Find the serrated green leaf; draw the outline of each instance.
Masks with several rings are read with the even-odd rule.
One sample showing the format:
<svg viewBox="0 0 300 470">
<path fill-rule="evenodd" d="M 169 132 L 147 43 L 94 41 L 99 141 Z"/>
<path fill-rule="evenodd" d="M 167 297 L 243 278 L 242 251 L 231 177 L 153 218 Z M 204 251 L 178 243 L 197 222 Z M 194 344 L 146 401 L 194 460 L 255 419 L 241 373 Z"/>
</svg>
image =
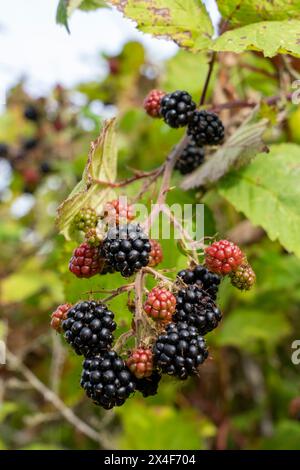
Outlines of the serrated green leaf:
<svg viewBox="0 0 300 470">
<path fill-rule="evenodd" d="M 218 189 L 219 193 L 235 206 L 237 210 L 242 212 L 251 220 L 253 224 L 263 226 L 271 240 L 278 240 L 288 251 L 293 252 L 300 258 L 300 187 L 299 183 L 300 173 L 300 146 L 293 144 L 279 144 L 272 147 L 269 155 L 260 155 L 247 167 L 238 171 L 234 171 L 226 176 L 220 183 Z"/>
<path fill-rule="evenodd" d="M 232 312 L 224 321 L 215 337 L 216 344 L 220 346 L 233 346 L 247 350 L 252 350 L 255 342 L 263 342 L 268 346 L 276 345 L 279 341 L 290 333 L 290 326 L 283 314 L 274 312 L 269 312 L 254 310 L 248 310 L 244 307 Z"/>
<path fill-rule="evenodd" d="M 89 11 L 94 10 L 100 8 L 107 7 L 106 2 L 103 0 L 81 0 L 80 9 L 81 10 L 85 11 Z"/>
<path fill-rule="evenodd" d="M 263 119 L 256 124 L 246 123 L 238 128 L 238 129 L 208 160 L 195 171 L 182 180 L 181 187 L 186 190 L 215 183 L 234 167 L 247 165 L 256 154 L 264 149 L 265 145 L 262 139 L 263 134 L 267 128 L 268 120 Z"/>
<path fill-rule="evenodd" d="M 57 10 L 56 13 L 56 23 L 65 26 L 68 32 L 70 33 L 69 27 L 68 24 L 68 10 L 67 12 L 68 6 L 68 0 L 60 0 L 58 4 Z"/>
<path fill-rule="evenodd" d="M 115 193 L 110 187 L 95 181 L 96 180 L 113 183 L 115 181 L 117 172 L 117 149 L 115 129 L 115 119 L 111 119 L 105 123 L 100 136 L 95 141 L 91 142 L 90 150 L 87 163 L 81 180 L 73 190 L 67 199 L 58 207 L 56 223 L 59 230 L 68 240 L 71 238 L 72 222 L 75 216 L 80 209 L 87 205 L 94 208 L 99 212 L 103 204 L 109 200 L 114 198 Z"/>
<path fill-rule="evenodd" d="M 287 20 L 285 21 L 266 21 L 247 25 L 224 33 L 214 42 L 212 49 L 216 51 L 225 51 L 239 53 L 249 50 L 261 51 L 265 57 L 272 57 L 279 53 L 284 54 L 289 54 L 300 57 L 300 20 Z"/>
<path fill-rule="evenodd" d="M 229 20 L 230 24 L 235 25 L 245 25 L 250 23 L 254 23 L 262 21 L 274 21 L 300 18 L 300 0 L 291 0 L 288 2 L 285 0 L 245 0 L 238 2 L 235 0 L 217 0 L 218 7 L 221 14 L 224 19 Z"/>
<path fill-rule="evenodd" d="M 116 7 L 126 16 L 137 22 L 138 28 L 145 33 L 149 33 L 157 37 L 171 39 L 180 46 L 195 51 L 209 47 L 213 31 L 213 27 L 209 16 L 204 5 L 199 0 L 129 0 L 125 1 L 121 0 L 111 0 L 107 2 Z"/>
</svg>

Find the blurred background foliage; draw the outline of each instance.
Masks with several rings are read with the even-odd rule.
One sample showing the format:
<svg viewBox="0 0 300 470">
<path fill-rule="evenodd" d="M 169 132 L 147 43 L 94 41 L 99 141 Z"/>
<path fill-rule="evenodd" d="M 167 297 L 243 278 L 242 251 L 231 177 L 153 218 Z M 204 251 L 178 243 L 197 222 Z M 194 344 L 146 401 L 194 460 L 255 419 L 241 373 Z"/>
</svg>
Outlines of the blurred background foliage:
<svg viewBox="0 0 300 470">
<path fill-rule="evenodd" d="M 90 141 L 96 138 L 105 118 L 118 114 L 119 179 L 130 174 L 130 167 L 148 170 L 162 163 L 182 133 L 147 117 L 142 108 L 143 98 L 150 89 L 159 87 L 167 91 L 185 89 L 198 99 L 207 71 L 207 57 L 182 51 L 164 64 L 151 63 L 139 42 L 129 42 L 117 57 L 106 57 L 108 73 L 103 80 L 81 83 L 70 91 L 58 85 L 46 96 L 35 99 L 27 94 L 22 82 L 10 90 L 6 108 L 0 118 L 0 145 L 1 171 L 7 176 L 1 190 L 0 229 L 1 248 L 0 337 L 8 342 L 7 366 L 0 366 L 0 449 L 86 449 L 107 448 L 132 449 L 300 449 L 300 365 L 293 365 L 291 344 L 300 334 L 300 260 L 288 253 L 276 242 L 271 242 L 262 229 L 254 227 L 213 189 L 205 195 L 205 236 L 226 235 L 243 245 L 257 275 L 257 285 L 250 293 L 240 293 L 224 280 L 219 297 L 225 318 L 217 331 L 209 334 L 210 358 L 202 367 L 198 378 L 181 383 L 169 378 L 164 378 L 159 394 L 146 400 L 136 396 L 119 409 L 106 412 L 89 403 L 79 385 L 81 362 L 49 327 L 50 314 L 58 304 L 87 298 L 89 291 L 118 287 L 122 281 L 118 274 L 84 280 L 75 278 L 68 270 L 68 260 L 75 245 L 57 234 L 54 223 L 56 209 L 79 180 L 86 161 Z M 277 59 L 265 59 L 258 53 L 247 52 L 239 56 L 231 54 L 220 55 L 220 67 L 216 67 L 209 91 L 210 99 L 218 102 L 242 96 L 256 99 L 277 94 L 280 86 Z M 266 136 L 268 142 L 300 142 L 300 109 L 289 104 L 283 126 L 270 126 Z M 162 241 L 165 256 L 163 266 L 176 272 L 186 266 L 186 259 L 173 241 Z M 124 295 L 109 302 L 116 315 L 120 332 L 130 325 L 131 313 L 126 309 Z M 169 202 L 183 203 L 199 201 L 198 191 L 184 192 L 177 188 L 169 195 Z M 235 111 L 224 111 L 222 117 L 226 123 L 235 119 Z M 138 185 L 131 185 L 126 193 L 130 199 L 136 196 Z M 277 110 L 262 107 L 261 114 L 276 115 Z M 300 70 L 300 61 L 295 59 L 294 66 Z M 180 181 L 174 174 L 174 186 Z"/>
</svg>

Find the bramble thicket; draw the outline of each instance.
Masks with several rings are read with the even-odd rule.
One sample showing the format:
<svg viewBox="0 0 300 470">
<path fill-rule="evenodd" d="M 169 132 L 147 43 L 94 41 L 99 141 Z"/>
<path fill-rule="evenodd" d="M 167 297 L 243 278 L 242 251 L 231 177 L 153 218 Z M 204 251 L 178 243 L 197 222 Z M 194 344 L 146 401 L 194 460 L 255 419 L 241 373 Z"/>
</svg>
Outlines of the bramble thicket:
<svg viewBox="0 0 300 470">
<path fill-rule="evenodd" d="M 117 56 L 98 58 L 108 71 L 103 80 L 82 82 L 71 90 L 57 84 L 46 97 L 33 98 L 22 81 L 8 92 L 6 108 L 0 117 L 0 157 L 12 174 L 1 194 L 1 305 L 0 338 L 7 345 L 5 366 L 0 366 L 0 448 L 7 449 L 300 449 L 300 385 L 297 349 L 300 327 L 299 305 L 300 253 L 299 223 L 300 95 L 300 2 L 217 0 L 221 18 L 215 32 L 205 4 L 197 0 L 154 0 L 136 1 L 59 0 L 56 20 L 72 35 L 72 14 L 77 8 L 86 11 L 115 7 L 143 33 L 174 41 L 179 47 L 176 55 L 163 63 L 155 63 L 139 42 L 128 42 Z M 15 207 L 27 200 L 28 210 L 16 216 Z M 188 221 L 184 215 L 186 206 L 194 208 Z M 197 236 L 199 225 L 204 236 Z"/>
</svg>

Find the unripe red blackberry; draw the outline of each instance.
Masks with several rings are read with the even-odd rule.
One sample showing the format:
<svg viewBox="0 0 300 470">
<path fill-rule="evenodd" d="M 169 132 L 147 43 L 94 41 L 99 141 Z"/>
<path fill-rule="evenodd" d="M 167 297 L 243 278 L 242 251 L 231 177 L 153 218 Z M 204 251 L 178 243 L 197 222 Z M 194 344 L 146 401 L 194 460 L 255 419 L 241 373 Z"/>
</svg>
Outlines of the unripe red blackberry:
<svg viewBox="0 0 300 470">
<path fill-rule="evenodd" d="M 73 223 L 74 227 L 78 230 L 85 232 L 96 227 L 98 221 L 98 217 L 96 213 L 95 209 L 94 209 L 90 207 L 84 207 L 78 212 L 74 218 Z"/>
<path fill-rule="evenodd" d="M 205 249 L 205 263 L 207 267 L 210 271 L 214 272 L 220 275 L 226 275 L 236 270 L 243 263 L 245 259 L 245 255 L 239 247 L 233 243 L 227 240 L 221 240 L 215 242 L 209 246 Z"/>
<path fill-rule="evenodd" d="M 149 263 L 149 253 L 151 250 L 151 246 L 148 238 L 138 224 L 129 224 L 127 225 L 119 226 L 109 229 L 106 237 L 103 241 L 101 252 L 101 256 L 105 258 L 108 264 L 117 271 L 121 273 L 122 276 L 127 277 L 131 276 Z"/>
<path fill-rule="evenodd" d="M 88 397 L 92 399 L 94 403 L 102 407 L 107 410 L 111 409 L 115 406 L 120 406 L 124 404 L 126 400 L 135 390 L 136 386 L 136 382 L 135 378 L 126 365 L 121 357 L 114 351 L 108 351 L 100 356 L 94 356 L 83 361 L 83 369 L 81 379 L 81 387 L 85 390 Z"/>
<path fill-rule="evenodd" d="M 166 123 L 171 127 L 176 128 L 186 126 L 192 117 L 193 113 L 196 108 L 196 105 L 191 96 L 188 92 L 178 90 L 172 93 L 166 94 L 161 100 L 161 105 L 160 112 Z"/>
<path fill-rule="evenodd" d="M 197 145 L 201 146 L 204 145 L 215 145 L 219 144 L 223 141 L 224 137 L 224 127 L 222 122 L 216 114 L 203 110 L 201 111 L 195 111 L 191 119 L 189 120 L 187 133 L 193 138 Z"/>
<path fill-rule="evenodd" d="M 180 271 L 177 275 L 185 284 L 190 285 L 195 285 L 204 290 L 214 300 L 216 299 L 219 287 L 221 280 L 220 276 L 214 273 L 209 271 L 205 266 L 201 265 L 197 265 L 192 269 L 185 269 Z"/>
<path fill-rule="evenodd" d="M 59 305 L 56 309 L 51 315 L 51 321 L 50 326 L 55 330 L 60 333 L 61 333 L 62 329 L 62 321 L 66 319 L 67 318 L 67 314 L 68 310 L 72 307 L 72 305 L 67 303 L 65 304 Z"/>
<path fill-rule="evenodd" d="M 166 327 L 166 332 L 158 337 L 153 349 L 155 364 L 160 371 L 169 375 L 175 376 L 182 380 L 188 379 L 188 376 L 197 374 L 198 366 L 203 363 L 208 356 L 205 340 L 199 334 L 196 327 L 190 326 L 184 322 L 177 323 L 179 324 L 171 323 Z"/>
<path fill-rule="evenodd" d="M 103 215 L 105 222 L 109 225 L 116 225 L 125 224 L 128 222 L 132 221 L 135 217 L 133 206 L 129 204 L 127 204 L 126 200 L 120 199 L 116 199 L 106 203 L 103 210 Z"/>
<path fill-rule="evenodd" d="M 103 265 L 103 261 L 100 257 L 98 248 L 91 247 L 88 243 L 84 242 L 75 249 L 69 263 L 69 270 L 79 278 L 89 278 L 99 273 Z"/>
<path fill-rule="evenodd" d="M 106 305 L 101 302 L 91 301 L 84 301 L 78 303 L 67 311 L 67 317 L 62 323 L 62 327 L 65 333 L 64 335 L 66 340 L 73 348 L 78 355 L 90 356 L 95 354 L 102 353 L 111 347 L 113 339 L 112 332 L 116 329 L 116 325 L 113 312 L 108 309 Z"/>
<path fill-rule="evenodd" d="M 173 318 L 173 322 L 185 322 L 189 325 L 195 326 L 199 334 L 204 335 L 211 331 L 217 327 L 222 318 L 222 315 L 220 310 L 213 301 L 209 294 L 195 285 L 192 285 L 178 291 L 176 298 L 176 312 Z"/>
<path fill-rule="evenodd" d="M 138 380 L 146 377 L 150 377 L 152 375 L 153 367 L 153 355 L 151 350 L 140 347 L 134 350 L 131 354 L 129 358 L 127 359 L 126 364 L 130 370 Z"/>
<path fill-rule="evenodd" d="M 238 267 L 236 271 L 230 273 L 230 277 L 231 283 L 232 285 L 240 290 L 249 290 L 252 288 L 256 281 L 256 277 L 255 273 L 252 268 L 248 263 L 245 263 Z"/>
<path fill-rule="evenodd" d="M 148 396 L 152 396 L 157 394 L 158 386 L 161 379 L 161 374 L 160 374 L 156 371 L 155 371 L 148 377 L 136 380 L 136 390 L 138 390 L 142 394 L 144 398 L 147 398 Z"/>
<path fill-rule="evenodd" d="M 150 239 L 151 250 L 149 254 L 149 264 L 147 264 L 151 267 L 154 267 L 161 263 L 163 260 L 163 253 L 162 248 L 160 244 L 157 240 Z"/>
<path fill-rule="evenodd" d="M 163 287 L 154 287 L 149 293 L 146 300 L 144 305 L 144 309 L 147 314 L 151 318 L 156 321 L 161 321 L 165 323 L 168 323 L 172 321 L 172 317 L 175 312 L 176 304 L 176 299 L 174 295 L 167 289 Z"/>
<path fill-rule="evenodd" d="M 179 171 L 182 175 L 189 174 L 197 168 L 203 163 L 205 154 L 203 147 L 197 145 L 193 139 L 185 148 L 179 156 L 177 160 L 175 165 L 175 169 Z"/>
<path fill-rule="evenodd" d="M 148 115 L 152 117 L 153 118 L 157 118 L 161 117 L 160 110 L 161 103 L 161 99 L 165 96 L 165 92 L 161 91 L 162 90 L 152 89 L 148 94 L 145 99 L 143 104 L 144 108 Z"/>
</svg>

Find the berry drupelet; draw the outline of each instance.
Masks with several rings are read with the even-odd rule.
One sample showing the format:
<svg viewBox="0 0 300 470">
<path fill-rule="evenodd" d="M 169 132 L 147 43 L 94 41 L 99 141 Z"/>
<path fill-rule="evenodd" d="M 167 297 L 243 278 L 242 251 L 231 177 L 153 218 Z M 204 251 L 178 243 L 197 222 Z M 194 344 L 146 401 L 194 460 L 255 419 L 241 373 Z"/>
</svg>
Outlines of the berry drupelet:
<svg viewBox="0 0 300 470">
<path fill-rule="evenodd" d="M 221 121 L 217 115 L 211 112 L 206 111 L 202 110 L 203 111 L 195 111 L 192 117 L 189 122 L 188 127 L 188 134 L 193 138 L 197 145 L 215 145 L 219 144 L 223 141 L 224 137 L 224 127 Z"/>
<path fill-rule="evenodd" d="M 153 355 L 151 350 L 141 347 L 134 350 L 129 357 L 126 362 L 126 364 L 130 370 L 138 380 L 146 377 L 150 377 L 152 375 L 153 367 Z"/>
<path fill-rule="evenodd" d="M 203 163 L 205 154 L 203 147 L 198 146 L 193 139 L 185 148 L 177 160 L 175 165 L 175 169 L 179 171 L 182 175 L 189 174 L 197 168 Z"/>
<path fill-rule="evenodd" d="M 154 89 L 149 92 L 144 101 L 143 106 L 147 114 L 153 118 L 157 118 L 161 117 L 160 111 L 161 103 L 161 99 L 165 96 L 165 92 L 164 92 L 160 90 Z"/>
<path fill-rule="evenodd" d="M 126 400 L 135 390 L 136 386 L 134 377 L 120 356 L 114 351 L 107 351 L 101 356 L 96 356 L 86 359 L 83 363 L 83 369 L 81 379 L 81 387 L 85 390 L 88 397 L 92 399 L 94 403 L 102 407 L 107 410 L 111 409 L 115 406 L 120 406 L 124 404 Z"/>
<path fill-rule="evenodd" d="M 170 323 L 166 328 L 166 332 L 158 337 L 153 349 L 155 360 L 155 364 L 162 373 L 178 377 L 179 379 L 184 380 L 188 378 L 188 376 L 197 374 L 197 369 L 199 365 L 203 363 L 208 356 L 205 340 L 199 334 L 196 327 L 190 326 L 183 321 L 178 323 Z"/>
<path fill-rule="evenodd" d="M 151 250 L 149 254 L 149 264 L 147 264 L 151 267 L 154 267 L 161 263 L 163 260 L 163 253 L 162 248 L 160 244 L 157 240 L 150 239 Z"/>
<path fill-rule="evenodd" d="M 78 230 L 85 232 L 96 227 L 97 226 L 98 218 L 98 217 L 94 208 L 89 207 L 84 207 L 78 212 L 74 218 L 73 223 L 74 227 Z"/>
<path fill-rule="evenodd" d="M 172 317 L 175 312 L 176 304 L 176 299 L 174 295 L 167 289 L 163 287 L 154 287 L 149 293 L 146 300 L 144 304 L 144 309 L 148 316 L 152 318 L 153 320 L 168 323 L 172 321 Z"/>
<path fill-rule="evenodd" d="M 231 282 L 232 285 L 240 290 L 249 290 L 252 288 L 256 281 L 256 277 L 255 273 L 252 268 L 248 263 L 245 263 L 238 267 L 238 269 L 230 274 L 230 278 Z"/>
<path fill-rule="evenodd" d="M 139 224 L 129 224 L 114 228 L 110 228 L 107 233 L 107 235 L 103 242 L 101 253 L 103 257 L 107 260 L 108 264 L 121 273 L 122 276 L 127 277 L 131 276 L 133 274 L 149 263 L 149 254 L 151 250 L 151 245 L 148 238 L 141 228 Z"/>
<path fill-rule="evenodd" d="M 99 248 L 90 246 L 88 243 L 84 242 L 75 249 L 69 263 L 69 269 L 76 277 L 83 278 L 89 278 L 99 273 L 103 267 L 103 259 L 99 256 Z"/>
<path fill-rule="evenodd" d="M 116 325 L 113 312 L 108 309 L 104 303 L 93 301 L 86 301 L 78 303 L 67 312 L 67 317 L 62 323 L 62 328 L 65 333 L 65 338 L 75 351 L 79 355 L 89 356 L 103 352 L 110 348 L 113 338 L 112 332 L 116 329 Z"/>
<path fill-rule="evenodd" d="M 215 242 L 209 246 L 205 250 L 205 264 L 209 270 L 223 276 L 237 270 L 240 265 L 244 263 L 245 255 L 239 247 L 233 243 L 227 240 L 221 240 Z"/>
<path fill-rule="evenodd" d="M 59 305 L 56 309 L 51 315 L 51 321 L 50 326 L 55 330 L 60 333 L 62 332 L 62 323 L 67 317 L 67 313 L 73 305 L 67 303 L 65 304 Z"/>
<path fill-rule="evenodd" d="M 195 326 L 200 334 L 204 335 L 216 328 L 222 318 L 221 312 L 212 299 L 205 291 L 194 285 L 184 288 L 177 293 L 176 300 L 176 312 L 173 318 L 173 322 L 180 322 L 184 321 L 189 325 Z"/>
<path fill-rule="evenodd" d="M 156 371 L 155 371 L 148 377 L 136 380 L 136 390 L 140 392 L 143 396 L 145 398 L 149 397 L 147 396 L 152 396 L 157 394 L 159 383 L 161 379 L 161 374 L 160 374 Z"/>
<path fill-rule="evenodd" d="M 189 122 L 193 115 L 194 110 L 196 109 L 196 105 L 191 96 L 188 92 L 184 91 L 177 90 L 177 91 L 165 95 L 161 100 L 161 104 L 160 113 L 166 123 L 171 127 L 176 128 L 186 126 Z"/>
<path fill-rule="evenodd" d="M 177 275 L 185 284 L 190 285 L 194 284 L 206 291 L 214 301 L 216 299 L 219 287 L 221 280 L 220 276 L 208 270 L 205 266 L 197 265 L 193 269 L 189 269 L 181 270 Z"/>
</svg>

